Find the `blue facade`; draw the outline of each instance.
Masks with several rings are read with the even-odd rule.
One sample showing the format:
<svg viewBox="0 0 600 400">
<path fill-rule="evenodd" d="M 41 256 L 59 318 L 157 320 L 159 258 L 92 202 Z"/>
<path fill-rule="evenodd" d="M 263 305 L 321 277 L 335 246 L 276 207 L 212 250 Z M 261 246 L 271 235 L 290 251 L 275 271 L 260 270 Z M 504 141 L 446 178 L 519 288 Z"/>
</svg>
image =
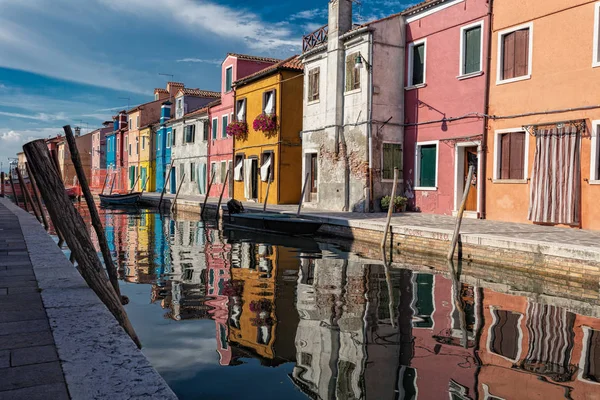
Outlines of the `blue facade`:
<svg viewBox="0 0 600 400">
<path fill-rule="evenodd" d="M 106 135 L 106 164 L 105 168 L 108 169 L 112 168 L 112 169 L 116 168 L 116 135 L 115 133 L 118 129 L 119 124 L 118 119 L 114 119 L 113 132 Z"/>
<path fill-rule="evenodd" d="M 171 161 L 171 143 L 167 143 L 167 138 L 171 138 L 172 128 L 164 126 L 170 118 L 172 102 L 167 101 L 162 104 L 161 111 L 160 128 L 157 130 L 155 139 L 156 153 L 156 173 L 155 177 L 156 183 L 155 187 L 157 192 L 162 192 L 165 182 L 165 176 Z"/>
</svg>

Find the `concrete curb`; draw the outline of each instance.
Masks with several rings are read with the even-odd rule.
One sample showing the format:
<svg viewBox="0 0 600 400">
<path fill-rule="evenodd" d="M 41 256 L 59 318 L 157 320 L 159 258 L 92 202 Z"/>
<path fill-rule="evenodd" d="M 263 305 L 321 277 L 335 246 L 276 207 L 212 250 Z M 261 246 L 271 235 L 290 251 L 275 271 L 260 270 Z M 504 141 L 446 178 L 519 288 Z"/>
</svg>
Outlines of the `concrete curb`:
<svg viewBox="0 0 600 400">
<path fill-rule="evenodd" d="M 72 399 L 133 399 L 137 398 L 152 399 L 177 399 L 174 393 L 117 322 L 109 311 L 88 286 L 77 270 L 70 263 L 56 244 L 35 218 L 6 199 L 1 199 L 2 203 L 18 217 L 49 321 L 68 389 Z"/>
</svg>

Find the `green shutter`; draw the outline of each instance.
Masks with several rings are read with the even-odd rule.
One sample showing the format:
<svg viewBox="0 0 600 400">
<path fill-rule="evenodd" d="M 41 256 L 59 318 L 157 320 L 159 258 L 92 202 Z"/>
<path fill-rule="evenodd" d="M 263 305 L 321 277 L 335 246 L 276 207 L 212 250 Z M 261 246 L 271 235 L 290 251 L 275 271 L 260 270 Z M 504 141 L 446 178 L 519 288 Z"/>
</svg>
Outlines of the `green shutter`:
<svg viewBox="0 0 600 400">
<path fill-rule="evenodd" d="M 228 68 L 226 71 L 226 92 L 227 92 L 231 91 L 232 87 L 232 68 Z"/>
<path fill-rule="evenodd" d="M 416 286 L 415 317 L 414 326 L 418 328 L 429 328 L 433 327 L 433 318 L 432 318 L 434 310 L 433 287 L 433 275 L 429 274 L 417 274 L 415 280 Z"/>
<path fill-rule="evenodd" d="M 213 140 L 217 138 L 218 120 L 219 119 L 213 119 L 212 124 L 212 138 Z"/>
<path fill-rule="evenodd" d="M 399 175 L 401 175 L 403 170 L 402 161 L 402 146 L 399 144 L 387 143 L 383 143 L 383 160 L 382 179 L 393 179 L 394 173 L 394 168 L 398 168 L 399 172 Z"/>
<path fill-rule="evenodd" d="M 464 70 L 463 74 L 467 74 L 477 72 L 481 70 L 481 66 L 480 63 L 481 59 L 480 55 L 481 47 L 481 27 L 479 26 L 465 31 L 464 56 L 463 64 Z"/>
<path fill-rule="evenodd" d="M 420 162 L 419 166 L 420 176 L 419 185 L 417 186 L 424 187 L 436 187 L 436 144 L 433 145 L 427 145 L 419 147 L 420 157 Z"/>
<path fill-rule="evenodd" d="M 425 54 L 425 43 L 413 46 L 413 60 L 412 80 L 411 84 L 416 85 L 424 83 L 424 76 Z"/>
<path fill-rule="evenodd" d="M 225 138 L 227 137 L 226 129 L 228 124 L 228 116 L 224 116 L 223 118 L 222 125 L 222 137 Z"/>
</svg>

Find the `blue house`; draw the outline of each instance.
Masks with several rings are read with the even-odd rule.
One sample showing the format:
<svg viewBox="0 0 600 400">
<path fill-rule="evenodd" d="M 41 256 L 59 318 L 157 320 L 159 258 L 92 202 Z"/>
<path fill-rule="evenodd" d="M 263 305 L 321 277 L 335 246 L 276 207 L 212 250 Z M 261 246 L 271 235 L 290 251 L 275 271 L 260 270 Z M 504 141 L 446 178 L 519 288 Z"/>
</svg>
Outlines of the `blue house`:
<svg viewBox="0 0 600 400">
<path fill-rule="evenodd" d="M 116 166 L 116 133 L 119 128 L 119 120 L 118 116 L 113 118 L 113 131 L 106 134 L 106 162 L 105 169 L 108 170 L 110 169 L 114 170 Z"/>
<path fill-rule="evenodd" d="M 166 178 L 166 174 L 169 168 L 171 161 L 171 148 L 173 141 L 172 132 L 172 128 L 165 125 L 167 121 L 171 118 L 171 111 L 172 103 L 167 100 L 162 105 L 161 110 L 160 127 L 156 132 L 155 142 L 156 148 L 156 183 L 155 187 L 157 192 L 162 192 L 165 185 Z M 176 189 L 173 189 L 175 180 L 175 171 L 173 167 L 169 181 L 169 185 L 171 189 L 169 192 L 174 193 Z"/>
</svg>

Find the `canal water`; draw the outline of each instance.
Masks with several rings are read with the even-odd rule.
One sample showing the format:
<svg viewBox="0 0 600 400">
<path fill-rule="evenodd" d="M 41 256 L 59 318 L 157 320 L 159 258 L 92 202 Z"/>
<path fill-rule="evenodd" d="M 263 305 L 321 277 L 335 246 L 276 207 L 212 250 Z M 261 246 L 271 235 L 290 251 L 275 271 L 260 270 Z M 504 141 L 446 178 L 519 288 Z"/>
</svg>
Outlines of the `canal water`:
<svg viewBox="0 0 600 400">
<path fill-rule="evenodd" d="M 149 210 L 134 211 L 101 210 L 111 251 L 118 262 L 122 291 L 131 301 L 125 308 L 142 342 L 145 355 L 181 399 L 514 399 L 600 399 L 600 323 L 595 300 L 585 301 L 513 291 L 505 284 L 463 277 L 459 280 L 421 268 L 386 268 L 382 261 L 362 259 L 332 243 L 218 229 L 195 218 L 162 216 Z"/>
</svg>

